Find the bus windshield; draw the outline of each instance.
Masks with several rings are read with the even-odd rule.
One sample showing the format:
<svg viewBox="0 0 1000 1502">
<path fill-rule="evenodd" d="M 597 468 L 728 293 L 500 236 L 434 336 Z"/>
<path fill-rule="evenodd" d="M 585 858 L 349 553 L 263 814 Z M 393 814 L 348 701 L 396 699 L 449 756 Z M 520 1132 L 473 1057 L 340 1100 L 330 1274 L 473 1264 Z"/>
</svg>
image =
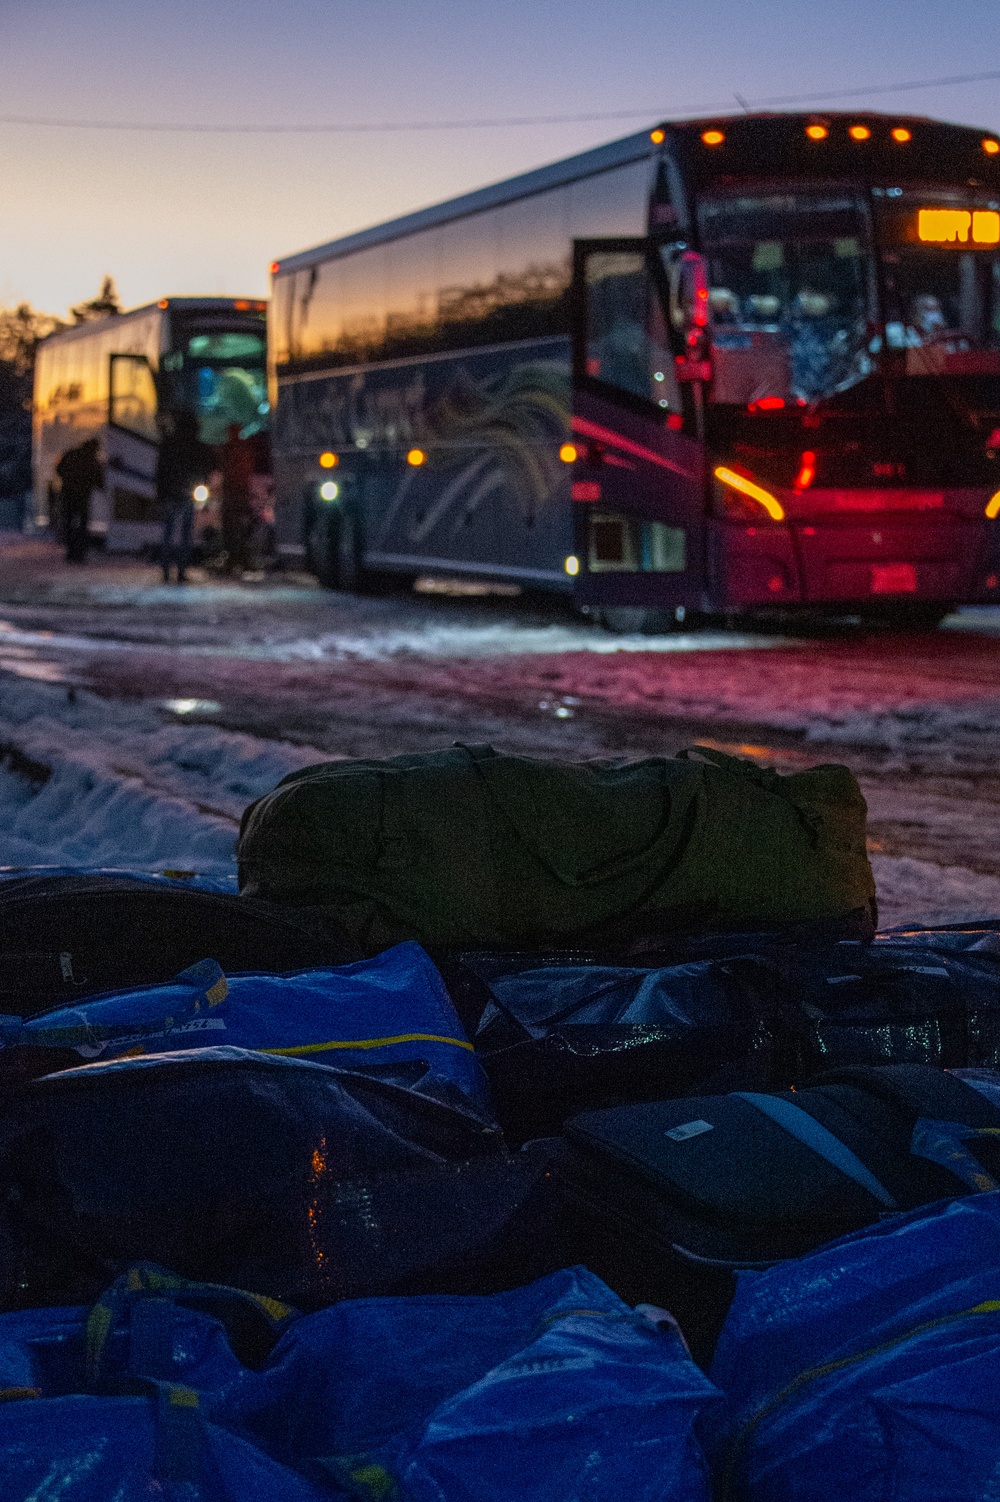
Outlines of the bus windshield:
<svg viewBox="0 0 1000 1502">
<path fill-rule="evenodd" d="M 885 304 L 885 344 L 890 360 L 894 351 L 906 375 L 1000 375 L 1000 202 L 970 196 L 967 189 L 873 189 L 876 232 L 880 243 Z"/>
<path fill-rule="evenodd" d="M 708 263 L 713 330 L 714 400 L 721 403 L 806 404 L 848 388 L 868 375 L 874 367 L 870 343 L 876 329 L 867 221 L 857 195 L 849 189 L 819 188 L 712 194 L 701 198 L 698 215 L 702 246 Z"/>
<path fill-rule="evenodd" d="M 163 359 L 164 372 L 170 372 L 172 405 L 193 409 L 199 417 L 201 441 L 213 445 L 224 443 L 230 426 L 236 425 L 244 438 L 267 428 L 269 410 L 267 398 L 265 340 L 264 332 L 191 327 L 182 330 L 175 349 Z"/>
</svg>

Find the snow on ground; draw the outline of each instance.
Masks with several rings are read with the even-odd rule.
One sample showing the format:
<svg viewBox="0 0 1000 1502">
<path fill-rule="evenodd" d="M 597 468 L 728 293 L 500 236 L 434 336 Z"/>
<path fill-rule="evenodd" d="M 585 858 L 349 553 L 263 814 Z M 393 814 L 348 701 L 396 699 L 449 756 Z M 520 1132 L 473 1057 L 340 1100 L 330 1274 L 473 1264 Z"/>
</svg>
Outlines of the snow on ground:
<svg viewBox="0 0 1000 1502">
<path fill-rule="evenodd" d="M 80 689 L 13 679 L 0 681 L 0 820 L 0 866 L 53 865 L 112 866 L 154 870 L 176 868 L 221 874 L 234 871 L 234 839 L 242 809 L 286 774 L 328 756 L 315 750 L 204 726 L 166 723 L 151 704 L 110 701 Z M 953 922 L 1000 913 L 1000 878 L 908 857 L 873 854 L 882 925 Z"/>
<path fill-rule="evenodd" d="M 880 926 L 884 928 L 902 925 L 923 926 L 958 923 L 989 917 L 1000 918 L 1000 878 L 972 871 L 960 866 L 943 866 L 910 857 L 894 857 L 872 854 L 871 860 L 877 888 Z"/>
<path fill-rule="evenodd" d="M 325 757 L 319 752 L 209 727 L 166 724 L 150 705 L 111 702 L 82 690 L 16 680 L 0 680 L 0 755 L 6 759 L 0 774 L 0 866 L 46 864 L 134 866 L 145 869 L 172 867 L 208 872 L 234 870 L 234 841 L 243 808 L 288 773 Z"/>
</svg>

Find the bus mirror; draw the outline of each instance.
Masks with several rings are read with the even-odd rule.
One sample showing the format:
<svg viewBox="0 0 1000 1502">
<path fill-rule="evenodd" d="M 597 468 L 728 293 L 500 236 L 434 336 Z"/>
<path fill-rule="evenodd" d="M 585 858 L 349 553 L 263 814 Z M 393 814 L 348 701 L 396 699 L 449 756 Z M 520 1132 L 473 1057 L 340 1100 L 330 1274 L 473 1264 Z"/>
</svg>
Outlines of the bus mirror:
<svg viewBox="0 0 1000 1502">
<path fill-rule="evenodd" d="M 710 304 L 707 265 L 704 257 L 694 251 L 678 250 L 669 255 L 668 266 L 670 317 L 672 327 L 683 342 L 685 352 L 677 359 L 677 375 L 682 380 L 708 380 L 711 376 L 710 353 Z"/>
</svg>

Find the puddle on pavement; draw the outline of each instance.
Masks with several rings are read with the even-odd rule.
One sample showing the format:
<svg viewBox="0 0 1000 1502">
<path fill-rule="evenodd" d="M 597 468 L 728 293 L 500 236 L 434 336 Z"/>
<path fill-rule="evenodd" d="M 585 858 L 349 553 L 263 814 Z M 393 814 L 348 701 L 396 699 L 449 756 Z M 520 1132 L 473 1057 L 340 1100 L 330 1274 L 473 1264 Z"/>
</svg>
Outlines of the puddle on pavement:
<svg viewBox="0 0 1000 1502">
<path fill-rule="evenodd" d="M 209 699 L 191 698 L 171 698 L 163 700 L 154 701 L 157 707 L 164 709 L 178 717 L 188 718 L 202 716 L 214 716 L 221 712 L 223 705 L 218 701 Z"/>
</svg>

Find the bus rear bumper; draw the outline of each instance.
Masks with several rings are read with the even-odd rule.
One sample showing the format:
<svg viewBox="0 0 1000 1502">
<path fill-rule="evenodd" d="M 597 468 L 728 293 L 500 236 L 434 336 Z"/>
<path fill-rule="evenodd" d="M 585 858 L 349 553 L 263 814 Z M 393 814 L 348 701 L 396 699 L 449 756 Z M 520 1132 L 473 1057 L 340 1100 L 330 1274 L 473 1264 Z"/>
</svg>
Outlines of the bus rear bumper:
<svg viewBox="0 0 1000 1502">
<path fill-rule="evenodd" d="M 870 604 L 875 606 L 918 601 L 1000 604 L 1000 528 L 982 518 L 960 517 L 895 516 L 882 520 L 875 516 L 860 524 L 796 522 L 761 526 L 719 525 L 716 535 L 717 590 L 722 608 L 791 604 L 814 605 Z"/>
</svg>

